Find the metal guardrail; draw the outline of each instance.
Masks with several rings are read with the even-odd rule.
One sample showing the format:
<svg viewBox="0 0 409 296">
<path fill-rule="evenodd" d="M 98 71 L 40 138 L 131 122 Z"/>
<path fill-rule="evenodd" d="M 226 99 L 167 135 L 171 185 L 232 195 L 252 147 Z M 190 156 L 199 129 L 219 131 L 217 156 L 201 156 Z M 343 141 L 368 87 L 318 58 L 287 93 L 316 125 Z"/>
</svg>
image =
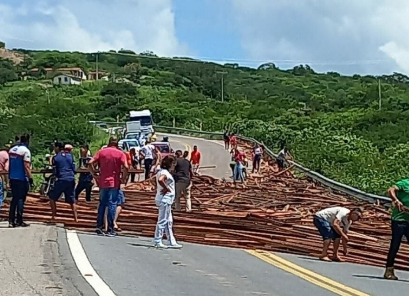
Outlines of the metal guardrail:
<svg viewBox="0 0 409 296">
<path fill-rule="evenodd" d="M 330 188 L 335 191 L 343 193 L 354 197 L 363 200 L 370 202 L 374 202 L 378 200 L 389 203 L 392 200 L 389 197 L 372 194 L 364 192 L 360 190 L 333 180 L 326 177 L 301 165 L 291 161 L 288 161 L 298 170 L 315 181 L 325 186 Z M 223 140 L 223 133 L 201 131 L 199 130 L 192 130 L 180 128 L 155 125 L 155 131 L 168 133 L 173 134 L 178 134 L 208 139 L 214 139 Z M 243 136 L 238 135 L 237 137 L 242 140 L 259 144 L 265 146 L 263 143 L 261 143 L 255 139 Z M 273 151 L 266 147 L 267 154 L 274 158 L 277 158 L 277 156 Z"/>
</svg>

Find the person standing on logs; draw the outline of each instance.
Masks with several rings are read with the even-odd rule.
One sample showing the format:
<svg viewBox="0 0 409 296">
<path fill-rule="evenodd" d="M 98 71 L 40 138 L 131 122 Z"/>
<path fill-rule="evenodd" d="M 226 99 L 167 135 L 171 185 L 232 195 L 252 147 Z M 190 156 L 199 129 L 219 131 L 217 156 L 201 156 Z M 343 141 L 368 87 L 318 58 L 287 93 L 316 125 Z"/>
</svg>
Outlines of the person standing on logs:
<svg viewBox="0 0 409 296">
<path fill-rule="evenodd" d="M 384 279 L 394 280 L 398 280 L 394 272 L 395 259 L 399 250 L 402 241 L 402 237 L 405 236 L 408 242 L 409 240 L 409 179 L 403 179 L 395 184 L 393 187 L 389 188 L 388 193 L 389 196 L 392 200 L 392 209 L 391 220 L 392 236 L 389 251 L 387 257 L 386 270 L 384 274 Z"/>
<path fill-rule="evenodd" d="M 8 172 L 9 170 L 9 156 L 8 152 L 9 148 L 4 147 L 6 148 L 0 149 L 0 172 Z M 6 174 L 2 175 L 0 175 L 0 210 L 3 203 L 7 187 L 8 187 L 8 178 Z"/>
<path fill-rule="evenodd" d="M 263 152 L 263 151 L 259 144 L 256 143 L 253 149 L 253 159 L 252 172 L 253 174 L 256 170 L 258 174 L 260 171 L 260 165 Z"/>
<path fill-rule="evenodd" d="M 98 208 L 98 213 L 96 233 L 99 235 L 105 235 L 103 230 L 105 211 L 108 206 L 108 236 L 114 237 L 116 234 L 114 227 L 114 222 L 118 203 L 120 203 L 120 197 L 121 184 L 126 184 L 128 179 L 128 169 L 129 167 L 124 152 L 118 148 L 118 139 L 113 135 L 109 140 L 109 144 L 106 148 L 99 150 L 89 163 L 89 168 L 100 190 L 100 202 Z M 94 165 L 98 164 L 100 172 L 98 176 L 96 175 Z M 121 178 L 121 172 L 122 174 L 122 181 Z"/>
<path fill-rule="evenodd" d="M 145 180 L 148 180 L 150 175 L 150 173 L 154 158 L 155 146 L 149 143 L 151 142 L 147 141 L 146 140 L 146 144 L 142 147 L 141 152 L 141 156 L 142 156 L 144 160 L 145 176 Z"/>
<path fill-rule="evenodd" d="M 235 163 L 234 170 L 233 179 L 235 186 L 236 184 L 236 183 L 239 179 L 244 185 L 245 179 L 245 175 L 244 177 L 246 159 L 245 154 L 237 149 L 234 149 L 234 159 Z"/>
<path fill-rule="evenodd" d="M 169 155 L 162 160 L 160 171 L 156 175 L 156 183 L 157 191 L 155 199 L 155 203 L 158 208 L 158 220 L 155 231 L 154 242 L 154 247 L 159 248 L 173 248 L 178 249 L 182 248 L 182 245 L 178 244 L 173 234 L 173 220 L 171 208 L 175 198 L 175 182 L 171 174 L 175 167 L 176 163 L 176 157 Z M 169 243 L 167 246 L 163 244 L 162 240 L 164 231 Z"/>
<path fill-rule="evenodd" d="M 177 149 L 176 154 L 176 162 L 174 178 L 176 183 L 175 211 L 181 211 L 180 199 L 182 194 L 183 194 L 186 200 L 186 212 L 192 212 L 191 203 L 191 191 L 193 172 L 192 165 L 187 159 L 183 158 L 182 151 Z"/>
<path fill-rule="evenodd" d="M 340 243 L 342 237 L 344 254 L 347 254 L 348 231 L 353 221 L 358 221 L 362 217 L 363 211 L 361 208 L 356 208 L 351 211 L 349 209 L 342 207 L 331 207 L 319 211 L 314 215 L 313 222 L 323 239 L 323 249 L 319 260 L 326 261 L 336 261 L 340 262 L 342 261 L 338 254 Z M 328 249 L 332 241 L 334 242 L 333 251 L 333 255 L 331 259 L 328 256 Z"/>
<path fill-rule="evenodd" d="M 31 153 L 27 146 L 28 146 L 28 139 L 24 134 L 19 138 L 19 143 L 12 147 L 9 151 L 9 179 L 12 196 L 12 199 L 10 204 L 9 219 L 9 227 L 26 227 L 30 226 L 23 221 L 23 216 L 24 206 L 28 192 L 33 186 L 33 181 L 31 169 Z M 16 211 L 17 213 L 17 221 L 16 218 Z"/>
<path fill-rule="evenodd" d="M 198 149 L 197 145 L 194 145 L 193 150 L 191 153 L 191 155 L 190 160 L 193 167 L 193 172 L 198 175 L 199 174 L 199 170 L 201 162 L 201 153 Z"/>
<path fill-rule="evenodd" d="M 89 202 L 91 201 L 92 182 L 93 178 L 90 172 L 85 172 L 84 173 L 80 173 L 79 180 L 77 185 L 75 189 L 75 198 L 77 202 L 79 198 L 79 196 L 84 189 L 86 193 L 86 201 Z M 79 165 L 80 169 L 87 169 L 88 163 L 91 159 L 89 155 L 89 150 L 87 146 L 84 146 L 80 148 L 80 154 Z"/>
<path fill-rule="evenodd" d="M 56 178 L 53 189 L 49 193 L 50 204 L 52 213 L 51 221 L 55 219 L 57 209 L 56 205 L 56 201 L 64 194 L 65 203 L 70 204 L 71 209 L 73 213 L 74 221 L 78 223 L 78 218 L 77 211 L 75 195 L 75 176 L 76 170 L 75 166 L 74 159 L 71 153 L 72 149 L 72 145 L 65 145 L 62 151 L 61 151 L 52 158 L 52 165 L 54 170 L 54 174 Z"/>
</svg>

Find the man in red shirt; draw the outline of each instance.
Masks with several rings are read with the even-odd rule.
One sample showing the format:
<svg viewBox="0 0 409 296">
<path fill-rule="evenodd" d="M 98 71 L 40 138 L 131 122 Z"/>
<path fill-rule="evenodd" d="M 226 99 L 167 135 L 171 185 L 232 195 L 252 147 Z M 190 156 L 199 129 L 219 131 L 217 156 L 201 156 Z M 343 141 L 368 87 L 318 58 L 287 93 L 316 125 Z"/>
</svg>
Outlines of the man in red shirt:
<svg viewBox="0 0 409 296">
<path fill-rule="evenodd" d="M 193 168 L 193 172 L 196 174 L 200 173 L 199 172 L 199 168 L 201 161 L 201 153 L 202 152 L 198 151 L 198 147 L 196 145 L 193 147 L 193 151 L 191 153 L 191 158 L 190 160 Z"/>
<path fill-rule="evenodd" d="M 121 189 L 121 183 L 126 184 L 128 177 L 128 169 L 129 167 L 126 159 L 126 155 L 118 148 L 118 141 L 116 137 L 111 137 L 107 147 L 98 151 L 89 163 L 89 168 L 100 190 L 100 201 L 98 209 L 97 228 L 96 230 L 97 234 L 104 235 L 103 229 L 105 209 L 108 207 L 108 236 L 115 236 L 114 223 L 117 205 L 120 200 L 119 192 Z M 98 163 L 100 172 L 98 177 L 96 175 L 94 165 Z M 123 169 L 122 180 L 121 179 L 121 173 Z"/>
</svg>

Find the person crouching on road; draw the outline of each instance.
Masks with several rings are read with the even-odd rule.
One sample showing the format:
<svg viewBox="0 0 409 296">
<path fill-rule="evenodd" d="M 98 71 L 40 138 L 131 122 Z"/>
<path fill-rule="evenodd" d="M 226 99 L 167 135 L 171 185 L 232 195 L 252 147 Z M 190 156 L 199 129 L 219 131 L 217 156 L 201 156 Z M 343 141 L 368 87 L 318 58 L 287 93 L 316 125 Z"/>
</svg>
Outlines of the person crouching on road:
<svg viewBox="0 0 409 296">
<path fill-rule="evenodd" d="M 157 191 L 155 199 L 156 206 L 158 207 L 158 220 L 155 231 L 154 244 L 155 248 L 175 248 L 180 249 L 183 245 L 178 244 L 173 234 L 173 220 L 171 208 L 175 198 L 175 182 L 170 172 L 174 170 L 176 164 L 176 160 L 174 156 L 168 155 L 162 161 L 160 170 L 156 176 L 156 181 Z M 169 242 L 169 246 L 163 245 L 162 239 L 164 231 Z"/>
<path fill-rule="evenodd" d="M 394 268 L 395 260 L 401 244 L 403 235 L 409 242 L 409 179 L 403 179 L 390 188 L 389 187 L 388 194 L 392 201 L 393 206 L 392 209 L 391 220 L 392 236 L 389 250 L 387 258 L 386 269 L 384 276 L 385 279 L 394 280 L 398 280 L 394 272 Z"/>
<path fill-rule="evenodd" d="M 75 189 L 75 198 L 77 202 L 79 198 L 79 196 L 84 189 L 86 192 L 86 201 L 91 201 L 92 182 L 93 178 L 91 174 L 92 173 L 86 172 L 84 173 L 80 173 L 79 180 L 79 181 Z M 80 156 L 79 165 L 81 169 L 87 169 L 88 163 L 91 159 L 87 146 L 84 146 L 80 148 Z"/>
<path fill-rule="evenodd" d="M 331 207 L 319 211 L 314 215 L 313 222 L 323 239 L 323 249 L 319 260 L 328 261 L 342 261 L 338 253 L 340 243 L 342 237 L 344 254 L 347 255 L 347 246 L 348 238 L 347 234 L 352 222 L 357 221 L 362 217 L 363 212 L 361 208 L 356 208 L 351 211 L 349 209 L 342 207 Z M 332 241 L 334 242 L 333 251 L 333 255 L 331 259 L 328 256 L 328 248 Z"/>
<path fill-rule="evenodd" d="M 65 202 L 70 204 L 75 222 L 78 222 L 76 203 L 75 194 L 75 165 L 73 156 L 71 152 L 73 147 L 70 145 L 66 145 L 61 151 L 52 158 L 52 164 L 54 172 L 56 179 L 53 189 L 49 192 L 50 204 L 52 212 L 52 220 L 54 220 L 56 215 L 57 208 L 56 207 L 56 202 L 64 193 Z M 62 144 L 56 142 L 56 146 L 60 149 L 62 148 Z"/>
</svg>

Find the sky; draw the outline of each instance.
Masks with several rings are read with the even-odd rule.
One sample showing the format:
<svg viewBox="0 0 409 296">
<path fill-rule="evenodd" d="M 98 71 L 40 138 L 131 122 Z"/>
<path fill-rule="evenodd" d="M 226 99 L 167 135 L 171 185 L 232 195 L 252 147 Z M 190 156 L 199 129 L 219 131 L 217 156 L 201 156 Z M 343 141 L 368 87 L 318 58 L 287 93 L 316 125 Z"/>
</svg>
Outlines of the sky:
<svg viewBox="0 0 409 296">
<path fill-rule="evenodd" d="M 48 49 L 91 52 L 125 48 L 139 53 L 148 50 L 165 57 L 183 56 L 225 63 L 229 62 L 247 66 L 256 67 L 263 63 L 272 62 L 282 69 L 288 69 L 300 64 L 307 64 L 319 72 L 335 71 L 344 74 L 390 74 L 394 72 L 409 74 L 409 23 L 407 19 L 409 8 L 409 0 L 212 0 L 4 0 L 0 0 L 0 40 L 5 41 L 7 48 Z"/>
</svg>

